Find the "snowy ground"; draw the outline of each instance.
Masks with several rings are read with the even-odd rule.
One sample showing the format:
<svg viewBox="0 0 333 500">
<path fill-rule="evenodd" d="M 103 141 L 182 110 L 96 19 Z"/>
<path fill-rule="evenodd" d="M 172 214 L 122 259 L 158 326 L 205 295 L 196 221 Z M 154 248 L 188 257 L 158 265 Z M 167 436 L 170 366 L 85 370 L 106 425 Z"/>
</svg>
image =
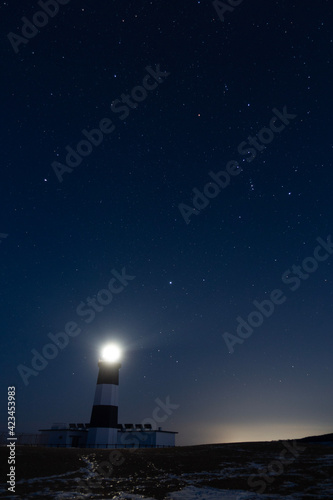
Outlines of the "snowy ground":
<svg viewBox="0 0 333 500">
<path fill-rule="evenodd" d="M 0 498 L 13 499 L 42 499 L 67 500 L 74 499 L 156 500 L 320 500 L 333 498 L 333 460 L 332 447 L 307 444 L 294 460 L 289 459 L 289 464 L 284 464 L 283 471 L 276 469 L 283 446 L 281 442 L 273 443 L 255 443 L 227 445 L 213 445 L 155 450 L 122 450 L 122 464 L 114 465 L 108 477 L 102 476 L 98 473 L 99 466 L 107 462 L 111 450 L 94 450 L 34 448 L 23 447 L 18 450 L 17 465 L 17 484 L 15 494 L 8 492 L 4 483 L 0 484 Z M 0 449 L 1 464 L 6 463 L 5 456 L 8 450 Z M 258 480 L 263 487 L 264 491 L 259 493 Z M 275 462 L 275 469 L 269 467 Z"/>
</svg>

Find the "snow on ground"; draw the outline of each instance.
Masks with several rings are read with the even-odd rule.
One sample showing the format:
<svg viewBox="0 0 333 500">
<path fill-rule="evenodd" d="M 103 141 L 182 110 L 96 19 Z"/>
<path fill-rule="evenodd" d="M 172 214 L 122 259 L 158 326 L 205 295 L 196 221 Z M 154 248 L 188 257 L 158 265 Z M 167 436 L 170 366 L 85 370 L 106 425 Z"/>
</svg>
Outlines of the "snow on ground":
<svg viewBox="0 0 333 500">
<path fill-rule="evenodd" d="M 199 488 L 194 486 L 190 486 L 179 491 L 170 493 L 166 498 L 168 500 L 281 500 L 281 495 L 261 495 L 249 492 L 243 492 L 239 490 L 223 490 L 212 488 Z M 143 497 L 138 495 L 124 494 L 124 496 L 115 496 L 113 500 L 155 500 L 155 499 Z M 295 495 L 286 495 L 283 500 L 298 500 L 302 497 Z M 325 498 L 323 497 L 318 497 L 318 500 Z M 303 495 L 302 498 L 306 498 Z"/>
<path fill-rule="evenodd" d="M 235 492 L 224 490 L 219 490 L 212 488 L 198 488 L 191 486 L 179 491 L 171 493 L 167 496 L 167 500 L 244 500 L 252 498 L 255 499 L 255 497 L 245 496 L 240 492 Z M 144 500 L 156 500 L 152 498 L 148 498 L 137 495 L 128 494 L 124 494 L 124 496 L 115 497 L 115 500 Z"/>
<path fill-rule="evenodd" d="M 252 492 L 246 492 L 239 490 L 224 490 L 207 487 L 198 487 L 191 485 L 179 491 L 171 492 L 166 496 L 166 500 L 281 500 L 281 495 L 269 494 L 259 494 Z M 53 492 L 47 487 L 27 496 L 28 499 L 43 500 L 46 498 L 50 499 L 59 500 L 87 499 L 102 500 L 103 497 L 94 494 L 80 495 L 75 492 L 75 489 L 66 493 L 59 493 Z M 123 492 L 115 492 L 112 500 L 155 500 L 155 498 Z M 325 500 L 333 497 L 333 484 L 332 489 L 328 488 L 326 495 L 309 495 L 310 499 Z M 285 495 L 282 500 L 306 500 L 307 495 L 302 493 L 289 495 Z M 14 494 L 4 494 L 5 490 L 1 488 L 0 493 L 1 498 L 9 500 L 17 500 L 23 498 Z M 62 478 L 64 475 L 58 476 Z"/>
<path fill-rule="evenodd" d="M 272 491 L 280 494 L 267 493 L 259 494 L 253 490 L 246 491 L 247 478 L 252 471 L 260 471 L 267 461 L 266 455 L 258 456 L 259 460 L 253 460 L 252 455 L 249 460 L 244 459 L 240 467 L 236 461 L 232 467 L 229 461 L 224 463 L 218 462 L 216 469 L 193 472 L 181 472 L 177 473 L 154 467 L 148 468 L 143 476 L 132 473 L 103 479 L 103 487 L 108 494 L 107 498 L 114 500 L 155 500 L 156 485 L 167 493 L 164 500 L 324 500 L 333 499 L 333 483 L 331 471 L 333 472 L 333 455 L 315 456 L 312 452 L 302 456 L 303 461 L 295 462 L 294 467 L 290 466 L 286 471 L 283 482 L 279 488 Z M 99 476 L 96 470 L 98 463 L 95 457 L 82 456 L 85 466 L 73 471 L 57 475 L 37 477 L 17 481 L 17 486 L 21 486 L 25 492 L 24 497 L 8 492 L 5 484 L 0 484 L 0 497 L 9 500 L 89 500 L 101 500 L 105 497 L 98 485 Z M 88 489 L 82 488 L 82 481 L 90 480 Z M 232 489 L 224 489 L 229 484 Z M 239 489 L 241 485 L 245 486 L 244 490 Z M 226 479 L 233 479 L 229 483 Z M 147 496 L 140 494 L 146 492 Z M 302 479 L 304 476 L 304 488 Z"/>
<path fill-rule="evenodd" d="M 171 500 L 245 500 L 244 493 L 239 491 L 223 490 L 218 490 L 214 488 L 198 488 L 194 486 L 190 486 L 180 491 L 171 493 L 167 498 Z M 252 497 L 248 496 L 246 497 L 249 499 Z M 253 499 L 256 498 L 252 496 Z"/>
</svg>

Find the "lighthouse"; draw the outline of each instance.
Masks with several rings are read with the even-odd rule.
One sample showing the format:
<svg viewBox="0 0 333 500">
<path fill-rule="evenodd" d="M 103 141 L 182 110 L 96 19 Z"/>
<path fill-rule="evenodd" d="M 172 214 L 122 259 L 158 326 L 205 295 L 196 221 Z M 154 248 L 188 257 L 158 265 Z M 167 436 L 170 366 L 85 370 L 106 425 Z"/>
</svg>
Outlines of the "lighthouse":
<svg viewBox="0 0 333 500">
<path fill-rule="evenodd" d="M 117 443 L 118 427 L 118 401 L 119 379 L 119 372 L 121 365 L 119 361 L 121 354 L 119 347 L 111 343 L 103 349 L 101 358 L 98 363 L 99 370 L 96 387 L 87 440 L 87 447 L 92 448 L 111 448 L 116 447 Z"/>
</svg>

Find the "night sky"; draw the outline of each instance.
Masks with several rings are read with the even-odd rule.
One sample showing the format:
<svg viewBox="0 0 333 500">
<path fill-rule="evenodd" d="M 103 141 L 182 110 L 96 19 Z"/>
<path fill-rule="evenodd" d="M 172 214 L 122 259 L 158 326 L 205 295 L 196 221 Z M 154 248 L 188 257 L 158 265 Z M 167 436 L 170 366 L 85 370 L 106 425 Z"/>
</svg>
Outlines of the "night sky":
<svg viewBox="0 0 333 500">
<path fill-rule="evenodd" d="M 1 3 L 2 62 L 1 91 L 1 204 L 0 243 L 1 265 L 1 430 L 7 430 L 6 395 L 8 386 L 17 386 L 17 432 L 35 432 L 56 422 L 89 422 L 97 378 L 99 351 L 107 341 L 117 341 L 124 351 L 120 373 L 119 422 L 139 423 L 152 417 L 158 399 L 173 405 L 161 428 L 179 432 L 177 444 L 189 444 L 280 439 L 332 432 L 333 267 L 332 222 L 333 11 L 329 1 L 226 1 L 227 9 L 207 1 L 64 1 L 46 15 L 37 2 L 14 1 Z M 33 356 L 44 351 L 50 358 L 33 369 Z M 68 328 L 61 348 L 50 339 Z"/>
</svg>

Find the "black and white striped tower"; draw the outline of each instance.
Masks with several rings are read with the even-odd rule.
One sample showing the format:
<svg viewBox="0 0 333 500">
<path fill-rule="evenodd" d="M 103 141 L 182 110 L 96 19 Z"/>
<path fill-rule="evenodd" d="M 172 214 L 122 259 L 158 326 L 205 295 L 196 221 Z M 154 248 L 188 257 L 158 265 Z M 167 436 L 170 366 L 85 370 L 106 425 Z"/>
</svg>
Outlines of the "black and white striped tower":
<svg viewBox="0 0 333 500">
<path fill-rule="evenodd" d="M 107 353 L 98 363 L 99 371 L 90 422 L 87 441 L 88 448 L 96 448 L 115 447 L 117 443 L 117 438 L 118 430 L 117 426 L 118 422 L 118 400 L 119 378 L 119 370 L 121 366 L 118 360 L 120 353 L 119 349 L 115 346 L 109 346 L 102 352 Z"/>
</svg>

